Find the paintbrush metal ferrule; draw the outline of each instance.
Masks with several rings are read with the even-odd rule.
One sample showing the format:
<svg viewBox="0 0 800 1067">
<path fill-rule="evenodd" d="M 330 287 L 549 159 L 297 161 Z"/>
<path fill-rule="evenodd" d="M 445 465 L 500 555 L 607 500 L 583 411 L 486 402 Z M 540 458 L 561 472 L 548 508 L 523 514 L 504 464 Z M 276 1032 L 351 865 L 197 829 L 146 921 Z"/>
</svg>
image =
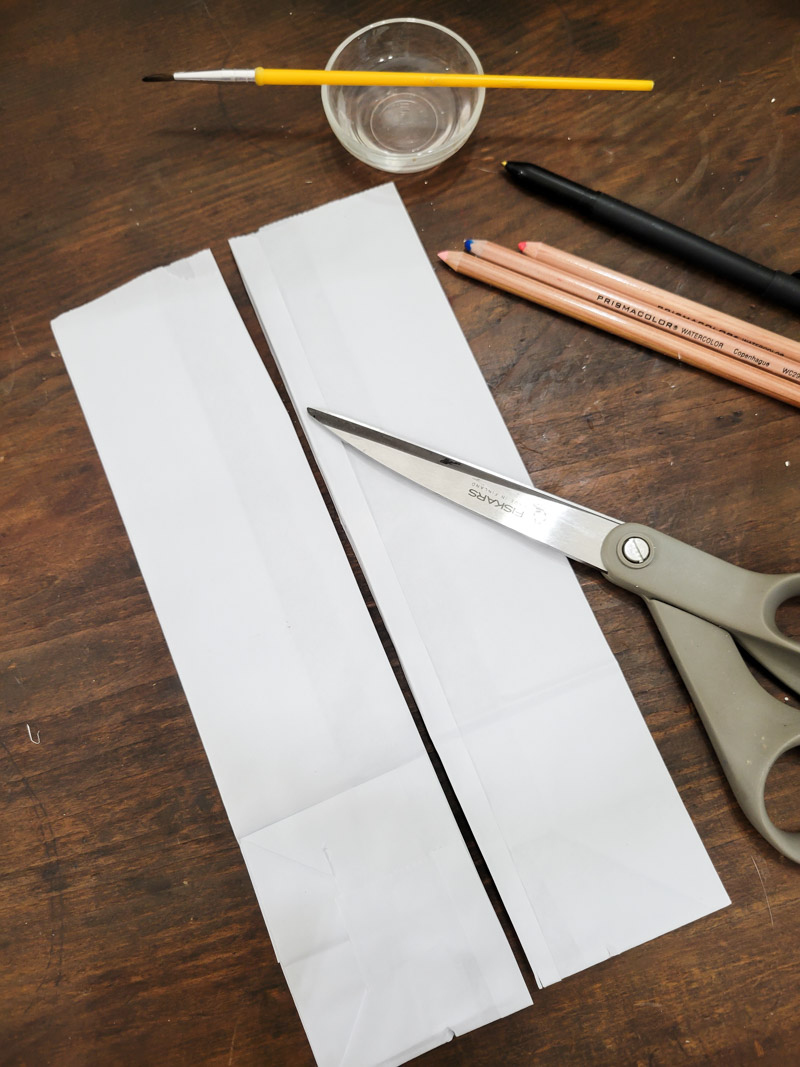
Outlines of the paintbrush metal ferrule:
<svg viewBox="0 0 800 1067">
<path fill-rule="evenodd" d="M 255 83 L 255 69 L 229 69 L 220 70 L 185 72 L 177 72 L 170 74 L 157 74 L 145 76 L 142 80 L 146 82 L 181 81 L 223 83 Z"/>
<path fill-rule="evenodd" d="M 212 82 L 223 83 L 255 83 L 255 69 L 224 69 L 220 70 L 185 72 L 176 72 L 173 76 L 174 81 Z"/>
</svg>

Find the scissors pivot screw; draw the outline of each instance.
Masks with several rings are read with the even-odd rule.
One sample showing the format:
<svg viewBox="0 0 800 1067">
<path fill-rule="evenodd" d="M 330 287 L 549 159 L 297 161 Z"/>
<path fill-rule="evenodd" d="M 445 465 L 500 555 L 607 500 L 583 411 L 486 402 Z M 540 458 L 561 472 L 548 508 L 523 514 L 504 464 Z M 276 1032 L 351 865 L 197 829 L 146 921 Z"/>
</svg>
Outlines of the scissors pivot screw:
<svg viewBox="0 0 800 1067">
<path fill-rule="evenodd" d="M 642 564 L 647 561 L 651 553 L 651 547 L 647 541 L 642 537 L 638 536 L 633 536 L 626 539 L 621 546 L 621 553 L 625 561 L 632 564 Z"/>
</svg>

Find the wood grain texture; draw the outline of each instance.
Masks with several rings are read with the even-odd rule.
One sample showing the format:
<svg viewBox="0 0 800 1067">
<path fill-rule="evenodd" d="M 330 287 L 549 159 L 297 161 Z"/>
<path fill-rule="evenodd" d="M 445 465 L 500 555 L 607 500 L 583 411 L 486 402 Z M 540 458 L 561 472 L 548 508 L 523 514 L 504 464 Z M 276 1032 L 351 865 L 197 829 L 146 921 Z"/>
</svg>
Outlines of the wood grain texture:
<svg viewBox="0 0 800 1067">
<path fill-rule="evenodd" d="M 141 84 L 144 73 L 193 67 L 319 66 L 352 29 L 400 13 L 384 0 L 203 0 L 123 0 L 113 3 L 0 0 L 3 125 L 0 248 L 0 590 L 0 1062 L 4 1065 L 311 1065 L 311 1054 L 275 957 L 165 644 L 49 326 L 51 318 L 155 267 L 210 246 L 270 374 L 278 378 L 227 246 L 227 238 L 387 180 L 346 155 L 326 128 L 317 90 Z M 445 271 L 435 254 L 472 236 L 507 244 L 540 239 L 800 340 L 798 318 L 515 189 L 501 174 L 501 159 L 531 159 L 789 273 L 800 266 L 800 25 L 796 0 L 541 0 L 537 3 L 431 0 L 423 14 L 464 34 L 492 72 L 655 78 L 653 94 L 490 93 L 476 134 L 458 155 L 432 172 L 397 180 L 399 191 L 532 476 L 543 487 L 624 518 L 646 522 L 737 563 L 769 573 L 796 569 L 800 560 L 800 412 Z M 674 669 L 642 605 L 581 567 L 580 579 L 730 896 L 732 907 L 539 992 L 531 1008 L 423 1056 L 426 1065 L 561 1065 L 794 1064 L 800 1055 L 800 870 L 767 847 L 741 817 Z M 799 776 L 790 761 L 771 790 L 776 811 L 797 825 Z"/>
</svg>

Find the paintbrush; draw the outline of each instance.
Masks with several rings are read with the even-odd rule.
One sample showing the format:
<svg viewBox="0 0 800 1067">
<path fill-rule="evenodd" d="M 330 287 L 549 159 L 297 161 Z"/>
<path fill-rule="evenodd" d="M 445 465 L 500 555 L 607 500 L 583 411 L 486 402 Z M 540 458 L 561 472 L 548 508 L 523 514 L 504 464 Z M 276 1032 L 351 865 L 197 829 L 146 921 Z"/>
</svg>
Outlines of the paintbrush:
<svg viewBox="0 0 800 1067">
<path fill-rule="evenodd" d="M 228 83 L 252 83 L 256 85 L 285 85 L 403 86 L 477 88 L 555 89 L 578 90 L 651 91 L 654 84 L 652 80 L 472 74 L 463 74 L 448 72 L 403 72 L 281 69 L 257 67 L 253 69 L 239 69 L 181 72 L 145 76 L 142 80 L 148 82 L 182 81 Z"/>
</svg>

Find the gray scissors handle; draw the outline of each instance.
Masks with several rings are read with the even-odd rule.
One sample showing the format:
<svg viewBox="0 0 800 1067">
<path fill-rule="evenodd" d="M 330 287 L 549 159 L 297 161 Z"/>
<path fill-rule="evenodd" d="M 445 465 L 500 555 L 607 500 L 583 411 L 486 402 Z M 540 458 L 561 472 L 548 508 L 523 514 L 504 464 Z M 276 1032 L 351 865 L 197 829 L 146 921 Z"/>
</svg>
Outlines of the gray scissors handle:
<svg viewBox="0 0 800 1067">
<path fill-rule="evenodd" d="M 726 630 L 763 665 L 793 691 L 800 694 L 800 643 L 784 635 L 776 623 L 776 611 L 783 602 L 800 594 L 800 573 L 784 575 L 767 575 L 743 569 L 643 525 L 624 523 L 616 527 L 605 539 L 600 553 L 610 581 L 642 596 L 681 608 Z"/>
<path fill-rule="evenodd" d="M 800 863 L 800 833 L 781 830 L 770 819 L 765 806 L 765 785 L 772 766 L 783 753 L 800 745 L 800 717 L 796 710 L 771 697 L 755 680 L 738 651 L 733 639 L 725 630 L 670 605 L 646 599 L 647 604 L 697 709 L 735 796 L 745 815 L 757 831 L 780 852 L 795 863 Z"/>
<path fill-rule="evenodd" d="M 800 575 L 772 576 L 746 571 L 649 528 L 635 524 L 622 524 L 609 534 L 601 549 L 609 580 L 640 595 L 647 604 L 695 704 L 736 797 L 748 819 L 767 841 L 791 860 L 800 864 L 800 834 L 781 830 L 772 823 L 765 808 L 764 791 L 769 771 L 781 754 L 800 745 L 800 716 L 796 709 L 773 698 L 755 680 L 739 652 L 734 639 L 794 691 L 800 690 L 800 644 L 783 635 L 775 623 L 775 611 L 783 601 L 800 593 Z"/>
</svg>

